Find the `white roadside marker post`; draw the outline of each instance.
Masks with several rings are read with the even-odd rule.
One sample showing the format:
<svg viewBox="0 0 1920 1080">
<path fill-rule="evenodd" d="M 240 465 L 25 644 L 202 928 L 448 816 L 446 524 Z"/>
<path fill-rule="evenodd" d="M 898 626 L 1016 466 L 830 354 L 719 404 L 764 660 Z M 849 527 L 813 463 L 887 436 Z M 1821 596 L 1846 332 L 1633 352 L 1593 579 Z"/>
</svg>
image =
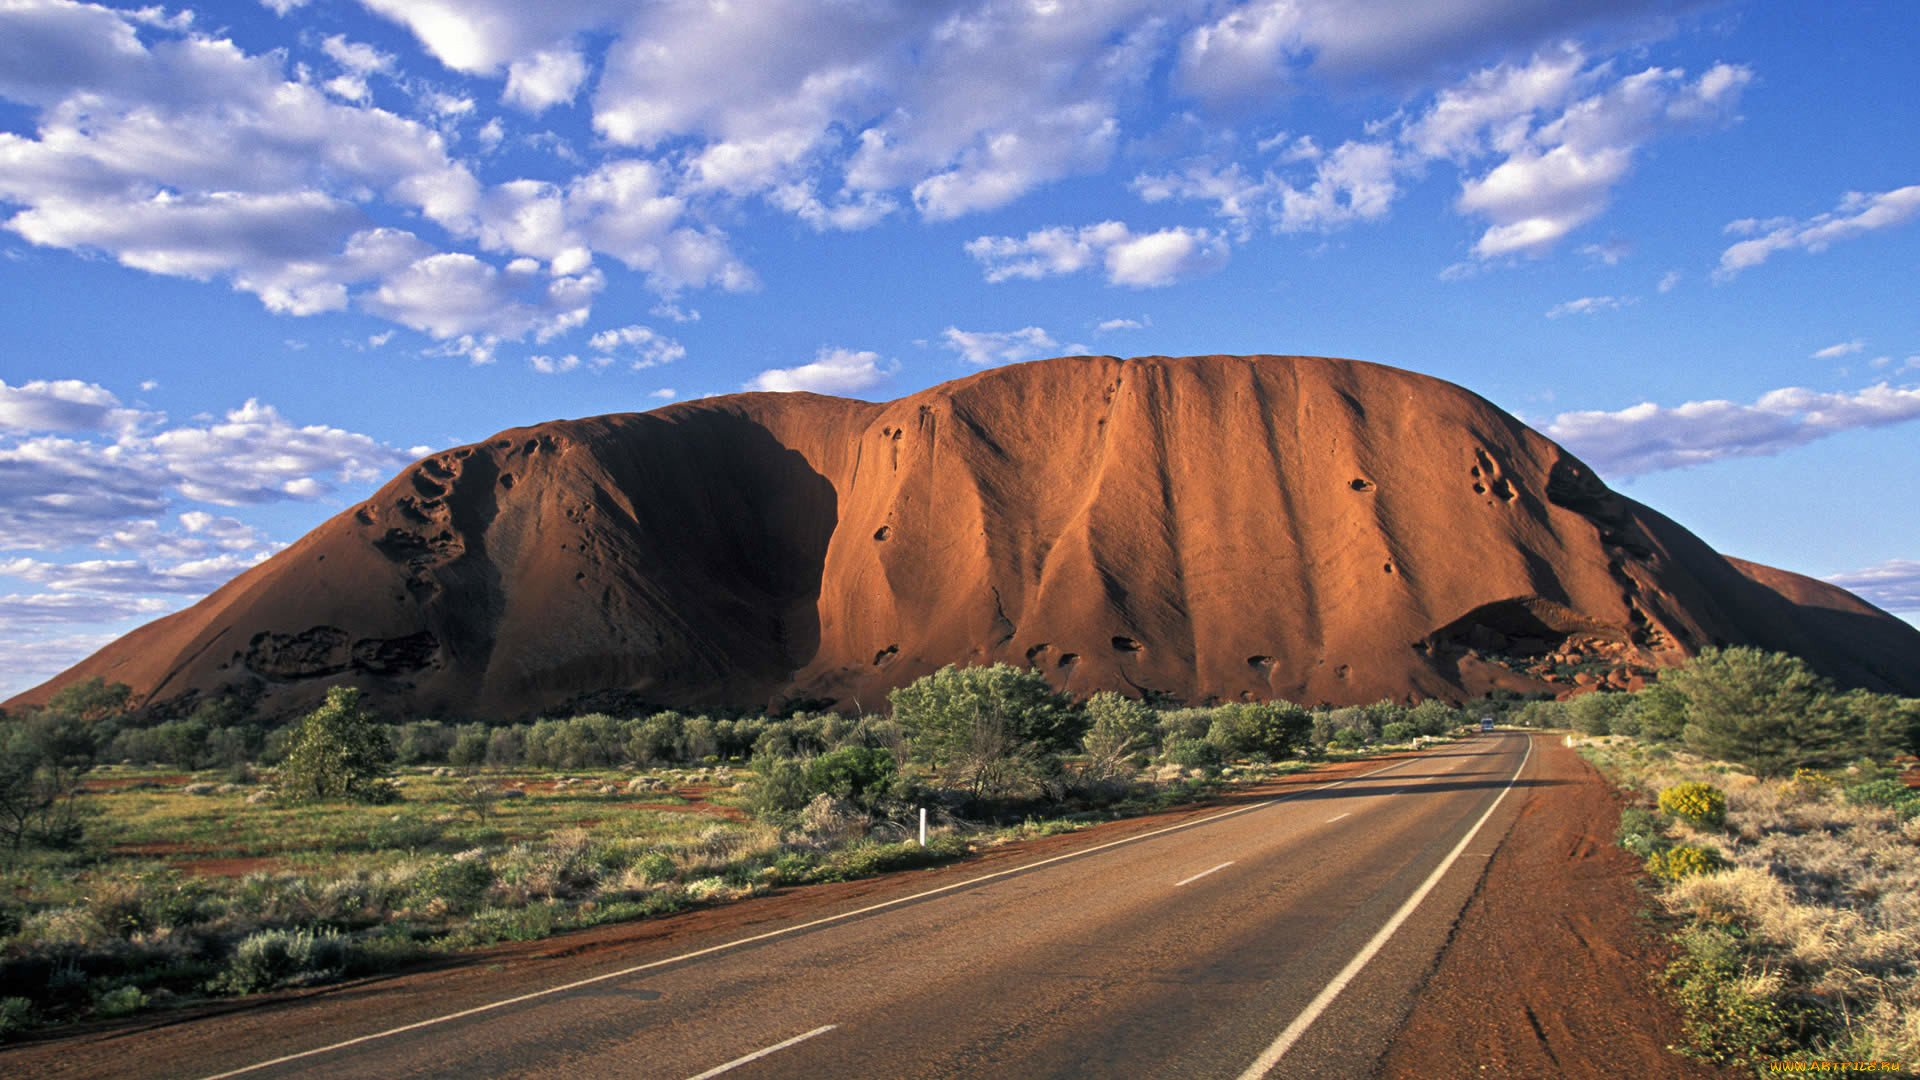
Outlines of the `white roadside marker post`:
<svg viewBox="0 0 1920 1080">
<path fill-rule="evenodd" d="M 919 844 L 923 849 L 927 844 L 927 810 L 924 806 L 919 809 Z"/>
</svg>

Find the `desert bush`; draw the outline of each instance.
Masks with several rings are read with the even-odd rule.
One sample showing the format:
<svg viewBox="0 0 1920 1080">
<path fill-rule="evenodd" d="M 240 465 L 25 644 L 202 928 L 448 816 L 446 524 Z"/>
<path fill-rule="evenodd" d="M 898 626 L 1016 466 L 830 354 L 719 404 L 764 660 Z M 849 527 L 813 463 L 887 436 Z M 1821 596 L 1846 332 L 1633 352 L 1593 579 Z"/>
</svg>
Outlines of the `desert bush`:
<svg viewBox="0 0 1920 1080">
<path fill-rule="evenodd" d="M 1168 763 L 1190 769 L 1218 770 L 1224 759 L 1220 745 L 1208 739 L 1174 735 L 1163 744 L 1162 756 Z"/>
<path fill-rule="evenodd" d="M 648 884 L 657 884 L 670 882 L 676 879 L 677 867 L 672 857 L 662 852 L 655 851 L 645 854 L 635 862 L 634 868 Z"/>
<path fill-rule="evenodd" d="M 1037 672 L 995 663 L 992 667 L 947 667 L 890 692 L 894 717 L 906 732 L 910 756 L 956 781 L 975 800 L 1006 796 L 1022 786 L 1058 773 L 1057 755 L 1078 742 L 1078 711 Z"/>
<path fill-rule="evenodd" d="M 1407 721 L 1413 724 L 1417 734 L 1431 736 L 1445 735 L 1467 720 L 1465 712 L 1437 699 L 1430 698 L 1421 702 L 1410 710 Z"/>
<path fill-rule="evenodd" d="M 17 996 L 0 997 L 0 1040 L 4 1040 L 30 1027 L 34 1021 L 35 1013 L 34 1003 L 28 998 Z"/>
<path fill-rule="evenodd" d="M 435 909 L 454 914 L 463 914 L 475 910 L 495 882 L 495 871 L 483 852 L 471 851 L 448 857 L 429 858 L 422 863 L 411 878 L 411 906 L 423 909 Z"/>
<path fill-rule="evenodd" d="M 1382 730 L 1382 741 L 1389 743 L 1401 743 L 1410 741 L 1419 734 L 1419 729 L 1415 724 L 1409 721 L 1397 721 L 1384 726 Z"/>
<path fill-rule="evenodd" d="M 1228 755 L 1263 756 L 1270 760 L 1284 760 L 1309 743 L 1313 716 L 1302 707 L 1286 702 L 1259 703 L 1232 703 L 1215 707 L 1207 738 Z"/>
<path fill-rule="evenodd" d="M 806 763 L 804 770 L 805 789 L 811 798 L 823 795 L 846 800 L 863 811 L 871 812 L 897 794 L 899 785 L 898 769 L 892 753 L 884 749 L 853 746 L 845 746 L 815 757 Z"/>
<path fill-rule="evenodd" d="M 1712 873 L 1725 867 L 1726 863 L 1716 850 L 1692 845 L 1678 845 L 1664 851 L 1656 850 L 1647 857 L 1646 871 L 1657 880 L 1672 882 L 1693 876 Z"/>
<path fill-rule="evenodd" d="M 1621 716 L 1631 711 L 1632 701 L 1630 695 L 1593 690 L 1563 704 L 1563 715 L 1574 729 L 1584 734 L 1598 736 L 1630 733 L 1619 729 L 1628 726 L 1637 726 L 1637 720 L 1622 722 Z"/>
<path fill-rule="evenodd" d="M 394 753 L 383 732 L 361 706 L 358 689 L 337 686 L 328 690 L 325 703 L 304 718 L 277 776 L 276 787 L 282 796 L 294 802 L 343 799 L 371 802 L 388 801 L 395 792 L 387 776 Z"/>
<path fill-rule="evenodd" d="M 128 984 L 109 989 L 104 989 L 95 994 L 93 1002 L 93 1013 L 104 1018 L 115 1018 L 131 1014 L 145 1007 L 150 997 L 137 986 Z"/>
<path fill-rule="evenodd" d="M 1829 684 L 1798 658 L 1747 647 L 1708 648 L 1684 667 L 1667 673 L 1660 680 L 1684 696 L 1686 721 L 1683 736 L 1688 746 L 1708 756 L 1749 766 L 1763 779 L 1788 774 L 1796 767 L 1826 767 L 1847 759 L 1856 741 L 1844 730 L 1846 717 L 1835 705 Z"/>
<path fill-rule="evenodd" d="M 1920 791 L 1907 787 L 1903 782 L 1893 779 L 1881 779 L 1847 786 L 1843 791 L 1844 797 L 1848 803 L 1858 806 L 1872 806 L 1895 810 L 1904 818 L 1920 815 Z"/>
<path fill-rule="evenodd" d="M 1623 809 L 1617 832 L 1617 842 L 1622 848 L 1644 860 L 1665 845 L 1663 822 L 1654 813 L 1642 807 L 1630 806 Z"/>
<path fill-rule="evenodd" d="M 1658 805 L 1662 811 L 1684 820 L 1697 827 L 1707 829 L 1718 829 L 1725 823 L 1727 802 L 1725 793 L 1712 785 L 1700 782 L 1688 781 L 1666 788 L 1658 795 Z"/>
<path fill-rule="evenodd" d="M 248 935 L 235 949 L 217 983 L 218 988 L 231 993 L 246 994 L 282 987 L 320 982 L 337 976 L 346 968 L 349 954 L 348 944 L 336 931 L 269 929 Z"/>
<path fill-rule="evenodd" d="M 1765 1059 L 1784 1057 L 1799 1047 L 1790 1014 L 1774 1000 L 1779 980 L 1750 974 L 1735 930 L 1726 927 L 1694 926 L 1682 932 L 1679 939 L 1681 952 L 1666 969 L 1665 978 L 1683 1012 L 1688 1032 L 1696 1052 L 1709 1060 L 1732 1065 L 1755 1063 Z"/>
</svg>

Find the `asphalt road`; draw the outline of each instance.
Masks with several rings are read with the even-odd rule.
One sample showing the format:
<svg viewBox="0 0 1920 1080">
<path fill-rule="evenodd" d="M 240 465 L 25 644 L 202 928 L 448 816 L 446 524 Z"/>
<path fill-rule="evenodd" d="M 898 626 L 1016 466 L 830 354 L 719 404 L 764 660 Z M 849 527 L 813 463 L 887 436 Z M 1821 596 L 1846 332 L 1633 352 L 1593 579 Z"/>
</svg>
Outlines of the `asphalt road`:
<svg viewBox="0 0 1920 1080">
<path fill-rule="evenodd" d="M 1274 1077 L 1355 1077 L 1373 1072 L 1520 803 L 1504 792 L 1531 784 L 1527 736 L 1497 733 L 1460 741 L 1345 780 L 1109 838 L 1100 830 L 1031 858 L 908 876 L 813 906 L 781 907 L 778 919 L 648 940 L 535 966 L 446 977 L 456 990 L 413 997 L 393 987 L 335 991 L 238 1017 L 208 1019 L 89 1043 L 64 1059 L 55 1043 L 0 1056 L 0 1070 L 28 1075 L 106 1070 L 120 1075 L 386 1077 L 434 1076 L 753 1077 L 1241 1077 L 1264 1065 Z"/>
</svg>

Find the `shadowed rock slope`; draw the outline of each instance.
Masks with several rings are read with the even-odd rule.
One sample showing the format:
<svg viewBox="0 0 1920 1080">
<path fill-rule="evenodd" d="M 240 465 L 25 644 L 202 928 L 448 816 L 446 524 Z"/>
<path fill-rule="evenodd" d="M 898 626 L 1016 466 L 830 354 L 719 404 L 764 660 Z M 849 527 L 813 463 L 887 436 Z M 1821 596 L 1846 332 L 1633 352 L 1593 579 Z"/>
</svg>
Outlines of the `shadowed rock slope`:
<svg viewBox="0 0 1920 1080">
<path fill-rule="evenodd" d="M 1085 358 L 1002 367 L 879 405 L 807 394 L 747 394 L 518 429 L 419 460 L 370 498 L 190 608 L 137 630 L 17 701 L 40 700 L 62 684 L 92 676 L 128 683 L 151 706 L 229 690 L 257 698 L 270 713 L 309 706 L 333 683 L 360 685 L 390 714 L 504 718 L 600 702 L 755 705 L 802 698 L 877 708 L 888 690 L 949 662 L 1034 664 L 1069 691 L 1160 691 L 1190 701 L 1278 696 L 1314 704 L 1630 684 L 1711 644 L 1746 643 L 1797 653 L 1845 684 L 1920 694 L 1920 633 L 1838 588 L 1717 554 L 1675 523 L 1611 491 L 1573 456 L 1476 395 L 1434 379 L 1370 363 L 1303 357 Z"/>
</svg>

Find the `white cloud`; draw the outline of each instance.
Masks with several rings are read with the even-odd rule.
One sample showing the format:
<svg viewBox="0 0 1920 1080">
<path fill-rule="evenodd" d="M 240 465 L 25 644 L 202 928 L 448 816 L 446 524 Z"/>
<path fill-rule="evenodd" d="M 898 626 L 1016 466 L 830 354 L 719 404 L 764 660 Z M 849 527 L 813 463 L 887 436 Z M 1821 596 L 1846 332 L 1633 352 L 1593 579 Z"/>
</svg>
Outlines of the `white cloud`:
<svg viewBox="0 0 1920 1080">
<path fill-rule="evenodd" d="M 743 387 L 748 390 L 785 392 L 804 391 L 827 394 L 849 394 L 870 388 L 894 374 L 898 364 L 882 363 L 879 354 L 871 351 L 857 351 L 841 348 L 821 348 L 812 362 L 794 367 L 763 370 Z"/>
<path fill-rule="evenodd" d="M 1577 298 L 1557 304 L 1546 312 L 1546 318 L 1555 319 L 1570 315 L 1594 315 L 1603 311 L 1614 310 L 1633 303 L 1635 299 L 1608 295 Z"/>
<path fill-rule="evenodd" d="M 533 355 L 529 357 L 529 366 L 535 371 L 542 374 L 559 374 L 579 368 L 581 362 L 579 356 L 573 353 L 558 357 L 543 355 Z"/>
<path fill-rule="evenodd" d="M 1621 240 L 1611 240 L 1604 243 L 1594 243 L 1583 245 L 1578 249 L 1580 253 L 1608 266 L 1615 266 L 1630 255 L 1633 249 L 1631 244 Z"/>
<path fill-rule="evenodd" d="M 1823 580 L 1847 590 L 1890 612 L 1920 612 L 1920 560 L 1892 559 L 1862 569 L 1831 575 Z"/>
<path fill-rule="evenodd" d="M 659 388 L 649 393 L 648 396 L 655 399 L 665 401 L 672 401 L 678 396 L 676 391 L 671 388 Z"/>
<path fill-rule="evenodd" d="M 549 279 L 511 268 L 503 273 L 476 257 L 461 253 L 442 253 L 421 258 L 389 276 L 361 302 L 371 312 L 443 340 L 469 336 L 517 341 L 530 333 L 543 342 L 586 322 L 594 296 L 604 287 L 604 276 L 593 270 L 580 276 Z"/>
<path fill-rule="evenodd" d="M 1722 122 L 1729 118 L 1752 74 L 1747 68 L 1721 64 L 1689 83 L 1678 69 L 1649 68 L 1569 105 L 1563 114 L 1520 139 L 1499 165 L 1480 177 L 1465 181 L 1456 208 L 1485 218 L 1491 223 L 1473 249 L 1477 256 L 1540 255 L 1574 229 L 1596 218 L 1608 206 L 1612 189 L 1627 176 L 1638 146 L 1662 131 Z"/>
<path fill-rule="evenodd" d="M 503 97 L 506 101 L 536 115 L 553 106 L 572 103 L 588 73 L 586 59 L 577 51 L 572 49 L 538 50 L 511 64 Z"/>
<path fill-rule="evenodd" d="M 686 356 L 686 349 L 677 341 L 643 325 L 634 324 L 615 329 L 604 330 L 593 335 L 589 342 L 594 350 L 607 354 L 621 354 L 628 358 L 633 369 L 639 370 L 667 364 Z"/>
<path fill-rule="evenodd" d="M 1850 341 L 1835 344 L 1817 350 L 1811 354 L 1811 358 L 1822 359 L 1835 359 L 1860 352 L 1865 348 L 1865 342 L 1861 339 L 1854 339 Z"/>
<path fill-rule="evenodd" d="M 1696 465 L 1734 457 L 1767 456 L 1847 430 L 1882 426 L 1920 418 L 1920 388 L 1902 388 L 1883 383 L 1855 392 L 1820 392 L 1796 387 L 1769 391 L 1750 405 L 1722 400 L 1694 401 L 1670 408 L 1646 402 L 1614 412 L 1592 411 L 1560 413 L 1543 431 L 1579 454 L 1603 473 L 1626 476 Z"/>
<path fill-rule="evenodd" d="M 966 362 L 980 366 L 1014 363 L 1058 355 L 1086 353 L 1085 347 L 1080 345 L 1063 346 L 1041 327 L 1033 326 L 1011 331 L 965 331 L 951 326 L 942 331 L 943 346 L 959 354 Z"/>
<path fill-rule="evenodd" d="M 4 648 L 8 661 L 4 668 L 0 668 L 0 700 L 28 690 L 66 669 L 119 637 L 119 632 L 66 634 L 47 637 L 43 628 L 19 629 L 0 621 L 0 647 Z"/>
<path fill-rule="evenodd" d="M 116 560 L 91 560 L 63 563 L 24 558 L 0 559 L 0 575 L 15 577 L 46 587 L 56 594 L 72 592 L 138 594 L 165 593 L 203 595 L 216 589 L 241 572 L 267 558 L 270 552 L 262 550 L 247 554 L 230 553 L 162 565 L 136 559 Z"/>
<path fill-rule="evenodd" d="M 1682 280 L 1682 274 L 1676 270 L 1669 270 L 1658 280 L 1657 291 L 1662 294 L 1670 293 Z"/>
<path fill-rule="evenodd" d="M 367 44 L 348 41 L 343 35 L 335 34 L 323 39 L 321 47 L 323 52 L 342 67 L 358 75 L 392 72 L 395 66 L 395 57 Z"/>
<path fill-rule="evenodd" d="M 1096 327 L 1096 332 L 1107 333 L 1125 330 L 1133 330 L 1142 329 L 1148 324 L 1143 321 L 1130 318 L 1115 318 L 1100 322 Z"/>
<path fill-rule="evenodd" d="M 1629 24 L 1652 15 L 1666 15 L 1675 5 L 1657 0 L 1601 4 L 1496 0 L 1411 6 L 1392 0 L 1249 0 L 1211 7 L 1212 19 L 1188 30 L 1181 41 L 1174 74 L 1178 86 L 1205 101 L 1235 103 L 1269 99 L 1307 81 L 1408 83 L 1461 63 L 1550 40 L 1603 20 Z"/>
<path fill-rule="evenodd" d="M 1714 277 L 1724 282 L 1743 270 L 1762 264 L 1776 252 L 1797 249 L 1815 253 L 1824 252 L 1832 243 L 1905 224 L 1920 214 L 1920 185 L 1911 185 L 1881 193 L 1847 192 L 1836 209 L 1803 221 L 1783 218 L 1766 220 L 1744 219 L 1732 222 L 1725 228 L 1729 234 L 1752 236 L 1724 250 Z"/>
<path fill-rule="evenodd" d="M 1103 268 L 1109 283 L 1139 288 L 1167 286 L 1182 278 L 1210 272 L 1225 264 L 1229 254 L 1225 238 L 1213 230 L 1179 227 L 1138 234 L 1118 220 L 1078 228 L 1053 227 L 1029 233 L 1026 237 L 982 236 L 966 243 L 965 251 L 985 267 L 985 278 L 991 283 L 1020 278 L 1035 279 L 1077 272 L 1097 265 Z"/>
<path fill-rule="evenodd" d="M 1266 165 L 1257 176 L 1239 162 L 1196 161 L 1177 172 L 1137 176 L 1134 190 L 1149 202 L 1178 198 L 1210 202 L 1243 241 L 1259 223 L 1281 232 L 1321 232 L 1386 218 L 1405 178 L 1423 175 L 1432 162 L 1449 161 L 1465 173 L 1456 209 L 1491 222 L 1473 250 L 1479 259 L 1540 254 L 1603 212 L 1641 145 L 1662 133 L 1706 126 L 1729 119 L 1751 74 L 1746 68 L 1719 64 L 1690 82 L 1677 70 L 1653 68 L 1619 78 L 1607 63 L 1592 64 L 1577 46 L 1565 44 L 1536 54 L 1524 64 L 1503 63 L 1483 69 L 1440 91 L 1424 110 L 1402 112 L 1367 126 L 1367 137 L 1343 142 L 1331 151 L 1293 140 L 1278 169 Z M 1261 42 L 1260 55 L 1271 54 L 1265 28 L 1293 24 L 1309 4 L 1261 7 L 1261 22 L 1250 22 L 1254 8 L 1242 8 L 1216 25 L 1242 44 Z M 1586 251 L 1605 262 L 1618 261 L 1625 251 L 1616 243 L 1589 245 Z M 1491 158 L 1496 164 L 1478 175 L 1470 171 Z"/>
<path fill-rule="evenodd" d="M 12 387 L 0 378 L 0 430 L 33 431 L 102 431 L 112 427 L 128 427 L 139 414 L 121 408 L 117 397 L 99 385 L 78 380 L 36 380 Z"/>
<path fill-rule="evenodd" d="M 178 498 L 223 505 L 313 499 L 343 484 L 364 484 L 383 478 L 409 460 L 406 454 L 364 435 L 322 425 L 293 425 L 270 406 L 253 400 L 205 424 L 170 425 L 163 414 L 111 408 L 92 386 L 91 402 L 82 401 L 77 412 L 48 411 L 41 400 L 33 402 L 26 430 L 44 430 L 56 420 L 64 434 L 0 434 L 0 549 L 53 549 L 101 543 L 103 537 L 136 546 L 156 543 L 152 522 Z M 194 544 L 168 549 L 184 556 L 238 548 L 231 520 L 191 516 L 181 519 Z"/>
</svg>

